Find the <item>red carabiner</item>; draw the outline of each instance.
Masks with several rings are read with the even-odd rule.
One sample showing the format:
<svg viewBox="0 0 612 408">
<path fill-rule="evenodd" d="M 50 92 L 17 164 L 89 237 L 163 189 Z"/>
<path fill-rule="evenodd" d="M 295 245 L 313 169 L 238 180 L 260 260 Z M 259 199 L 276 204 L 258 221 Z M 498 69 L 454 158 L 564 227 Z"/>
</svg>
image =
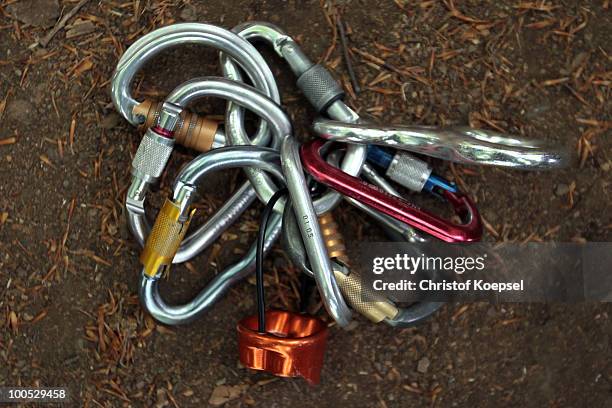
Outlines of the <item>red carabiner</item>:
<svg viewBox="0 0 612 408">
<path fill-rule="evenodd" d="M 467 223 L 458 225 L 434 215 L 401 198 L 388 194 L 377 187 L 350 175 L 327 163 L 321 156 L 320 150 L 327 141 L 321 139 L 317 139 L 301 147 L 301 158 L 304 167 L 317 181 L 343 194 L 374 208 L 379 211 L 427 233 L 446 242 L 470 242 L 479 241 L 482 235 L 482 226 L 480 216 L 474 203 L 465 195 L 444 190 L 443 195 L 462 219 L 467 219 Z"/>
</svg>

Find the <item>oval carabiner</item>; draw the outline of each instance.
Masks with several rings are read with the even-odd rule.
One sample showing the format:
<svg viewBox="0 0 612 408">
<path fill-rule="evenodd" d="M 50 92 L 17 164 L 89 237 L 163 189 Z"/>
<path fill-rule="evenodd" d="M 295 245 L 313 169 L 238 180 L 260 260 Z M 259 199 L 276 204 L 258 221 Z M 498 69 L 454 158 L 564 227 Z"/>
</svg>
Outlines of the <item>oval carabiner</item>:
<svg viewBox="0 0 612 408">
<path fill-rule="evenodd" d="M 326 142 L 321 139 L 317 139 L 301 147 L 301 156 L 304 167 L 316 180 L 345 195 L 362 202 L 392 217 L 408 224 L 446 242 L 469 242 L 478 241 L 482 234 L 482 226 L 478 211 L 473 202 L 465 195 L 447 190 L 442 191 L 443 197 L 447 199 L 454 208 L 455 212 L 464 219 L 466 219 L 466 223 L 458 225 L 434 215 L 399 197 L 393 196 L 358 178 L 349 175 L 327 163 L 321 156 L 320 151 Z"/>
</svg>

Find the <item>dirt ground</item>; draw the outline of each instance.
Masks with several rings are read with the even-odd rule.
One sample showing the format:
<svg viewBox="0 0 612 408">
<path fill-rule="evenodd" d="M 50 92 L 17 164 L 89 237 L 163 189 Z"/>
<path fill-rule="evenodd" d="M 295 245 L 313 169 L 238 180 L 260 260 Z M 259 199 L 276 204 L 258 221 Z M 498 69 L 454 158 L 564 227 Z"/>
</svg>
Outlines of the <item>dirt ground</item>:
<svg viewBox="0 0 612 408">
<path fill-rule="evenodd" d="M 228 28 L 251 18 L 276 23 L 301 42 L 306 53 L 329 66 L 346 87 L 351 87 L 337 34 L 330 24 L 338 15 L 348 26 L 352 59 L 362 89 L 359 95 L 349 91 L 347 102 L 363 116 L 375 121 L 433 124 L 463 124 L 498 129 L 560 144 L 573 153 L 570 169 L 536 173 L 432 162 L 438 171 L 457 182 L 476 199 L 486 224 L 486 241 L 610 241 L 612 224 L 611 152 L 612 16 L 608 0 L 578 1 L 368 1 L 348 0 L 329 3 L 314 1 L 89 1 L 45 47 L 36 44 L 78 1 L 12 0 L 0 2 L 0 385 L 67 386 L 73 395 L 71 406 L 120 406 L 193 407 L 222 402 L 212 392 L 228 392 L 227 406 L 384 407 L 426 406 L 489 407 L 612 407 L 612 309 L 609 304 L 484 304 L 448 305 L 419 327 L 397 330 L 358 318 L 348 331 L 332 326 L 320 386 L 310 387 L 301 379 L 285 380 L 245 370 L 238 365 L 235 325 L 239 318 L 254 313 L 253 282 L 243 282 L 202 318 L 184 327 L 163 327 L 142 312 L 137 296 L 139 248 L 127 231 L 123 207 L 131 160 L 141 136 L 112 109 L 108 84 L 118 57 L 135 39 L 154 28 L 180 21 L 208 22 Z M 162 291 L 172 302 L 187 301 L 216 273 L 240 257 L 254 237 L 260 206 L 256 206 L 211 249 L 185 266 L 177 266 Z M 186 46 L 163 54 L 147 67 L 137 85 L 137 95 L 160 98 L 183 80 L 200 75 L 219 75 L 215 51 Z M 315 113 L 303 100 L 283 62 L 261 47 L 280 83 L 283 100 L 300 136 L 306 136 Z M 269 304 L 296 309 L 297 271 L 283 260 L 280 246 L 268 260 Z M 344 204 L 334 213 L 353 240 L 382 238 L 381 230 L 364 215 Z M 242 178 L 239 172 L 211 176 L 201 211 L 218 207 Z M 180 149 L 152 201 L 155 208 L 166 195 L 178 167 L 194 156 L 190 151 Z M 221 116 L 224 104 L 206 100 L 198 108 Z M 432 201 L 426 197 L 410 196 L 425 207 Z M 74 29 L 75 20 L 82 20 L 81 31 Z"/>
</svg>

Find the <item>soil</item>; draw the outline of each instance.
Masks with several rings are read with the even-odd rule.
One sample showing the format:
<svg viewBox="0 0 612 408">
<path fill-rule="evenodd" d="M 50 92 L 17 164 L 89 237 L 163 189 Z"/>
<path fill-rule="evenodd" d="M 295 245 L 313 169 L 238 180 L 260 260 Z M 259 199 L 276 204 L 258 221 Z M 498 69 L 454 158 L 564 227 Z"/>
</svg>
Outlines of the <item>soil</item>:
<svg viewBox="0 0 612 408">
<path fill-rule="evenodd" d="M 184 327 L 164 327 L 143 313 L 137 295 L 140 250 L 126 228 L 123 200 L 130 180 L 130 162 L 142 134 L 115 113 L 109 95 L 109 81 L 118 58 L 127 47 L 146 32 L 177 21 L 200 21 L 230 28 L 246 20 L 266 20 L 278 25 L 299 40 L 307 54 L 327 65 L 346 87 L 351 87 L 339 41 L 328 21 L 337 13 L 347 25 L 353 63 L 363 91 L 357 96 L 350 91 L 347 100 L 362 116 L 378 122 L 471 125 L 508 131 L 563 145 L 572 153 L 570 168 L 548 172 L 526 172 L 432 162 L 438 172 L 459 183 L 476 200 L 487 226 L 486 241 L 609 241 L 612 224 L 610 109 L 612 15 L 609 0 L 536 2 L 496 1 L 334 1 L 206 1 L 88 2 L 67 24 L 79 19 L 93 23 L 94 31 L 68 39 L 61 29 L 45 48 L 35 45 L 57 18 L 57 1 L 8 1 L 0 2 L 0 385 L 66 386 L 72 394 L 71 406 L 203 406 L 222 403 L 218 393 L 229 395 L 226 406 L 309 407 L 499 406 L 612 407 L 612 308 L 606 303 L 556 304 L 450 304 L 417 327 L 399 330 L 358 317 L 348 331 L 331 326 L 321 383 L 313 388 L 301 379 L 281 379 L 239 367 L 235 323 L 255 310 L 252 279 L 237 286 L 205 316 Z M 171 302 L 188 301 L 213 275 L 240 257 L 253 239 L 260 210 L 258 204 L 211 249 L 185 266 L 175 267 L 162 292 Z M 161 98 L 176 85 L 197 75 L 219 75 L 216 52 L 196 47 L 183 47 L 164 53 L 146 68 L 137 86 L 137 95 Z M 299 137 L 306 137 L 315 112 L 303 100 L 285 63 L 261 46 L 279 82 L 283 100 Z M 281 246 L 269 258 L 268 301 L 272 306 L 295 309 L 298 301 L 291 288 L 298 280 L 295 268 L 283 261 Z M 343 203 L 334 213 L 348 236 L 356 241 L 382 239 L 382 231 L 363 214 Z M 204 213 L 219 206 L 243 177 L 238 171 L 212 176 L 202 202 Z M 152 201 L 155 209 L 166 194 L 178 168 L 194 154 L 179 148 Z M 224 104 L 206 100 L 196 108 L 222 116 Z M 78 2 L 60 1 L 62 16 Z M 432 203 L 426 196 L 410 196 L 423 206 Z"/>
</svg>

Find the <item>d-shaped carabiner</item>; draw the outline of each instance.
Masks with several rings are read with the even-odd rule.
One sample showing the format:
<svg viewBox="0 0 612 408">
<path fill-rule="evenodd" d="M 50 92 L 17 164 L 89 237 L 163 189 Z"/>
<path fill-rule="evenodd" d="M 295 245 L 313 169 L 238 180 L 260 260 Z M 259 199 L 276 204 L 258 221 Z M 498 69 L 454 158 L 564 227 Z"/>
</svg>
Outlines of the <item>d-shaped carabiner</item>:
<svg viewBox="0 0 612 408">
<path fill-rule="evenodd" d="M 317 139 L 302 146 L 301 151 L 302 162 L 305 168 L 316 180 L 345 195 L 353 198 L 376 209 L 381 212 L 412 226 L 446 242 L 469 242 L 478 241 L 482 234 L 482 224 L 477 210 L 473 202 L 465 195 L 447 190 L 442 191 L 443 197 L 452 205 L 459 216 L 466 220 L 465 224 L 458 225 L 434 215 L 399 197 L 393 196 L 358 178 L 351 176 L 328 164 L 321 156 L 320 151 L 326 141 Z"/>
</svg>

